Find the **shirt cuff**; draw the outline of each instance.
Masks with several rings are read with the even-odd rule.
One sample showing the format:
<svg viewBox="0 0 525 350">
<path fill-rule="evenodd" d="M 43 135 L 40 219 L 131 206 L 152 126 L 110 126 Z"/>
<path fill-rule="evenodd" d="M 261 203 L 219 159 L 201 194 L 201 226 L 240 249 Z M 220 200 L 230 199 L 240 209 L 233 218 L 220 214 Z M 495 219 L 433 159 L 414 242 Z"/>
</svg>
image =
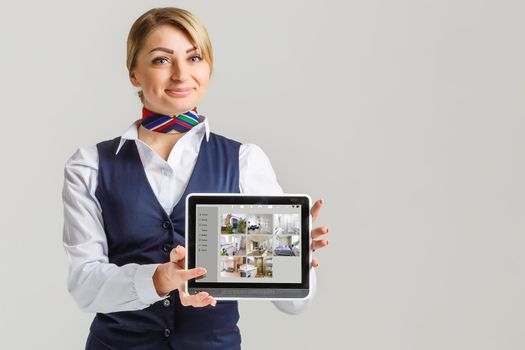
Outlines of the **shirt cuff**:
<svg viewBox="0 0 525 350">
<path fill-rule="evenodd" d="M 169 294 L 165 296 L 159 296 L 154 286 L 153 279 L 153 275 L 160 264 L 145 264 L 143 265 L 139 265 L 136 271 L 134 278 L 134 284 L 138 299 L 145 304 L 150 305 L 154 303 L 167 297 Z"/>
</svg>

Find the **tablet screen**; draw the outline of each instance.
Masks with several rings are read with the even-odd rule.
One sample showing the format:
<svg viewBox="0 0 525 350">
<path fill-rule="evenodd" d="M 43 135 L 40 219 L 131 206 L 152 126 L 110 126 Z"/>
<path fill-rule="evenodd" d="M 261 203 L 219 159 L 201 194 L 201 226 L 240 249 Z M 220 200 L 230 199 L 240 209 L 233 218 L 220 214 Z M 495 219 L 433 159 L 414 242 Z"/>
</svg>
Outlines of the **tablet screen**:
<svg viewBox="0 0 525 350">
<path fill-rule="evenodd" d="M 197 283 L 207 282 L 268 283 L 301 283 L 301 205 L 196 205 L 196 253 L 195 258 L 196 266 L 206 267 L 207 271 L 206 277 L 196 280 Z"/>
<path fill-rule="evenodd" d="M 310 246 L 310 206 L 311 201 L 308 195 L 288 194 L 268 196 L 261 196 L 225 193 L 192 193 L 186 197 L 186 268 L 203 267 L 207 269 L 207 275 L 187 281 L 187 291 L 192 294 L 205 290 L 217 298 L 254 298 L 277 299 L 305 298 L 309 296 Z"/>
</svg>

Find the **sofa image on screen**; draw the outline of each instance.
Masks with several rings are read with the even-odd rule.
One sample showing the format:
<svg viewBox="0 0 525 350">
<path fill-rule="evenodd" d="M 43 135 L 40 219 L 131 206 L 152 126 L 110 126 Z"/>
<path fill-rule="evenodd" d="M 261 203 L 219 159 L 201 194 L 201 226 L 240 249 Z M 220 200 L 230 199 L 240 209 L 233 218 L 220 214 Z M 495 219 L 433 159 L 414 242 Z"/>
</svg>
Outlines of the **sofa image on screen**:
<svg viewBox="0 0 525 350">
<path fill-rule="evenodd" d="M 299 214 L 273 214 L 273 234 L 278 236 L 283 235 L 296 235 L 301 233 L 300 224 L 300 218 Z"/>
<path fill-rule="evenodd" d="M 221 235 L 220 239 L 219 256 L 235 256 L 246 255 L 246 235 L 230 234 Z"/>
<path fill-rule="evenodd" d="M 246 264 L 246 257 L 221 257 L 220 264 L 219 268 L 221 277 L 230 277 L 241 278 L 241 266 Z"/>
<path fill-rule="evenodd" d="M 246 214 L 240 214 L 228 213 L 222 215 L 221 226 L 221 234 L 246 234 L 247 227 Z"/>
<path fill-rule="evenodd" d="M 273 214 L 249 214 L 247 217 L 247 225 L 248 223 L 247 232 L 249 234 L 264 234 L 271 235 L 273 228 Z"/>
<path fill-rule="evenodd" d="M 278 256 L 300 256 L 300 235 L 287 235 L 285 236 L 275 236 L 274 242 L 273 255 Z"/>
<path fill-rule="evenodd" d="M 247 240 L 247 256 L 267 256 L 272 255 L 273 247 L 273 235 L 248 235 Z"/>
</svg>

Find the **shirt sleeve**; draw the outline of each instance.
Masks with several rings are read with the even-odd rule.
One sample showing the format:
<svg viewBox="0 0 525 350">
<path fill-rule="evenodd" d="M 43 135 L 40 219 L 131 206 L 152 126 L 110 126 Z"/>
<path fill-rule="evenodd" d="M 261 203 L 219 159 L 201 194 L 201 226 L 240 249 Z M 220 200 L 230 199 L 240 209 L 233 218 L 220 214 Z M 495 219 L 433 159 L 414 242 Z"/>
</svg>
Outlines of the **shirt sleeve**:
<svg viewBox="0 0 525 350">
<path fill-rule="evenodd" d="M 63 244 L 68 260 L 68 269 L 67 288 L 81 310 L 87 312 L 99 312 L 104 313 L 142 309 L 163 298 L 156 293 L 152 278 L 158 264 L 128 264 L 121 266 L 109 263 L 107 239 L 105 233 L 101 208 L 95 194 L 98 172 L 98 152 L 96 146 L 78 149 L 66 162 L 64 170 L 64 181 L 62 193 L 64 209 Z"/>
<path fill-rule="evenodd" d="M 284 193 L 277 180 L 276 175 L 269 159 L 260 147 L 254 144 L 242 144 L 239 151 L 240 181 L 240 192 L 245 194 L 266 195 L 279 195 Z M 304 300 L 276 301 L 271 301 L 278 309 L 287 314 L 298 314 L 304 311 L 312 303 L 316 290 L 316 274 L 314 269 L 310 265 L 310 294 L 308 298 Z"/>
</svg>

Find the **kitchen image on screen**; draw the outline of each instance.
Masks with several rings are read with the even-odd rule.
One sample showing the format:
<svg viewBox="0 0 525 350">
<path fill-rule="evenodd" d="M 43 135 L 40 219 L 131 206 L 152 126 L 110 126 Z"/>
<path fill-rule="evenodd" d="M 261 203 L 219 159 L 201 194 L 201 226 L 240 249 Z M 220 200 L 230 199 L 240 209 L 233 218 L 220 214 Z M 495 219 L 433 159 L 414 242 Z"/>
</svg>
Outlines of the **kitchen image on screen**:
<svg viewBox="0 0 525 350">
<path fill-rule="evenodd" d="M 220 271 L 220 276 L 224 278 L 232 277 L 233 278 L 241 278 L 241 269 L 246 270 L 246 257 L 221 257 L 219 269 Z"/>
<path fill-rule="evenodd" d="M 246 235 L 234 234 L 221 234 L 220 241 L 220 250 L 219 252 L 220 256 L 246 256 Z"/>
<path fill-rule="evenodd" d="M 253 266 L 253 268 L 247 275 L 248 278 L 271 278 L 273 273 L 272 268 L 273 270 L 273 261 L 272 257 L 247 257 L 247 266 Z"/>
</svg>

